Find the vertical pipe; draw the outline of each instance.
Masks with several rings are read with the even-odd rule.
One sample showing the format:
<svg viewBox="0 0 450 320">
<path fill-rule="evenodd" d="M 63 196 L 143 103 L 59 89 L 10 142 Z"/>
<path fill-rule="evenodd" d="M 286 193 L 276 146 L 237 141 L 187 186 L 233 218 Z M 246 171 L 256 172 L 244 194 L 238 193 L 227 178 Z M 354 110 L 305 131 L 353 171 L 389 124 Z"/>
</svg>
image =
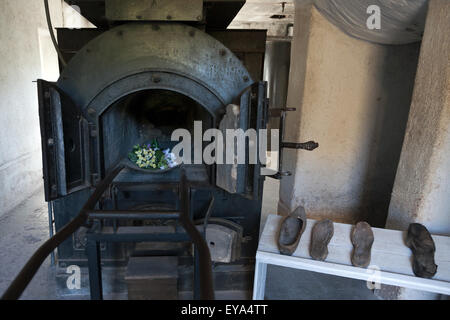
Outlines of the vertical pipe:
<svg viewBox="0 0 450 320">
<path fill-rule="evenodd" d="M 54 202 L 50 201 L 48 203 L 48 210 L 49 228 L 49 237 L 52 238 L 54 234 L 53 223 L 54 223 L 53 216 L 53 203 Z M 51 253 L 51 266 L 54 266 L 55 264 L 55 253 L 54 249 Z"/>
</svg>

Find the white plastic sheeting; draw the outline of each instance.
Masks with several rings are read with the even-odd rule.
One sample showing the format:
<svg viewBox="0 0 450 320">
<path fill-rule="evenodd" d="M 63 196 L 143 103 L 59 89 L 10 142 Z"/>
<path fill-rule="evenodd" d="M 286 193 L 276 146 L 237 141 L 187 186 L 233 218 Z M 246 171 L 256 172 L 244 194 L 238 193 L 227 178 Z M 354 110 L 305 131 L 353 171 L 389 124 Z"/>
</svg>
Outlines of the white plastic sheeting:
<svg viewBox="0 0 450 320">
<path fill-rule="evenodd" d="M 375 43 L 388 44 L 404 44 L 421 41 L 425 23 L 428 0 L 314 0 L 313 2 L 316 8 L 331 22 L 343 31 L 351 36 Z M 380 10 L 380 30 L 376 29 L 370 30 L 367 26 L 367 21 L 372 14 L 367 12 L 369 7 L 374 5 L 378 6 Z M 301 4 L 308 1 L 301 0 L 296 3 Z"/>
</svg>

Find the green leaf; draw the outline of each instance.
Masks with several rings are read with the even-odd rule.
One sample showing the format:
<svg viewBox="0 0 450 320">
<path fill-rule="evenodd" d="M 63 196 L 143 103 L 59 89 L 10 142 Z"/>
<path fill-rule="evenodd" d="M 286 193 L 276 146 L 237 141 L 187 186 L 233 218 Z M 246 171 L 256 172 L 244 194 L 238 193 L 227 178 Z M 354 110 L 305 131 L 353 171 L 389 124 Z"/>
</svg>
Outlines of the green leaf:
<svg viewBox="0 0 450 320">
<path fill-rule="evenodd" d="M 164 154 L 161 150 L 157 150 L 155 153 L 156 161 L 158 163 L 164 158 Z"/>
<path fill-rule="evenodd" d="M 154 139 L 153 140 L 151 145 L 153 149 L 159 149 L 159 145 L 157 140 L 156 138 Z"/>
<path fill-rule="evenodd" d="M 137 157 L 134 152 L 130 152 L 128 155 L 129 159 L 134 162 L 138 161 L 137 160 Z"/>
</svg>

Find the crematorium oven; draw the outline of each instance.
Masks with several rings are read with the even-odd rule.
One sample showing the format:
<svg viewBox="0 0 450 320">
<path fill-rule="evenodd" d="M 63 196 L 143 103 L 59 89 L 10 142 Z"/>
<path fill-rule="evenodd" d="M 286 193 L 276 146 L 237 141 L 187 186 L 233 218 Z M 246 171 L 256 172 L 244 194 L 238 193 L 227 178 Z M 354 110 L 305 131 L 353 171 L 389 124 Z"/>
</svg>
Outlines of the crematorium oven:
<svg viewBox="0 0 450 320">
<path fill-rule="evenodd" d="M 172 148 L 171 133 L 177 129 L 184 129 L 191 133 L 193 138 L 211 128 L 232 129 L 265 129 L 267 121 L 267 104 L 265 83 L 261 82 L 266 38 L 265 31 L 225 30 L 245 1 L 169 1 L 125 1 L 91 1 L 91 7 L 83 7 L 86 1 L 66 1 L 80 6 L 81 12 L 98 25 L 97 29 L 58 29 L 58 42 L 62 55 L 68 63 L 61 67 L 61 75 L 57 83 L 38 80 L 45 189 L 45 195 L 51 211 L 56 232 L 62 230 L 83 208 L 99 183 L 122 161 L 136 144 L 157 140 L 162 147 Z M 122 168 L 118 174 L 108 185 L 85 224 L 58 246 L 56 253 L 58 267 L 64 269 L 71 265 L 89 268 L 91 295 L 101 298 L 101 276 L 98 281 L 100 288 L 92 288 L 102 268 L 125 268 L 129 280 L 142 268 L 150 272 L 158 265 L 161 269 L 144 281 L 157 278 L 159 273 L 173 270 L 174 282 L 163 282 L 166 289 L 173 285 L 177 292 L 195 292 L 195 278 L 204 276 L 194 267 L 198 264 L 197 250 L 185 233 L 176 213 L 180 207 L 180 201 L 187 201 L 190 218 L 207 240 L 212 264 L 215 291 L 250 290 L 252 286 L 253 263 L 258 240 L 264 177 L 260 173 L 262 164 L 242 165 L 208 164 L 195 162 L 168 171 L 149 174 L 129 167 Z M 180 179 L 186 179 L 190 186 L 186 200 L 178 198 Z M 128 296 L 139 297 L 139 290 L 128 280 Z M 172 297 L 166 290 L 158 290 L 163 297 Z M 201 130 L 195 130 L 194 121 L 201 121 Z M 91 10 L 93 2 L 99 6 Z"/>
</svg>

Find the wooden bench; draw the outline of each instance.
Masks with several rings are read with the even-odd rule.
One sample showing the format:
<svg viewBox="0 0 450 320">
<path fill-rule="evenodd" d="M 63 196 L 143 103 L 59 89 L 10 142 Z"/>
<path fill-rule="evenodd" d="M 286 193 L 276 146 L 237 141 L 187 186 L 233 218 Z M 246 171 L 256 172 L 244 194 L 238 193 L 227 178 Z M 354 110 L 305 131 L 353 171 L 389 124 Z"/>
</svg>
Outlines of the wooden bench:
<svg viewBox="0 0 450 320">
<path fill-rule="evenodd" d="M 404 243 L 405 232 L 385 229 L 373 228 L 375 239 L 372 248 L 371 265 L 367 269 L 351 266 L 351 256 L 353 248 L 350 238 L 352 226 L 348 224 L 334 223 L 334 235 L 328 246 L 329 254 L 325 262 L 313 260 L 309 253 L 311 230 L 316 221 L 309 219 L 296 252 L 291 256 L 281 255 L 278 250 L 276 237 L 280 223 L 281 217 L 276 215 L 269 215 L 260 240 L 256 258 L 253 300 L 264 300 L 267 265 L 275 265 L 367 281 L 374 283 L 384 284 L 443 294 L 450 295 L 450 237 L 432 235 L 436 246 L 435 261 L 439 268 L 433 279 L 425 279 L 414 276 L 412 269 L 412 252 Z"/>
</svg>

